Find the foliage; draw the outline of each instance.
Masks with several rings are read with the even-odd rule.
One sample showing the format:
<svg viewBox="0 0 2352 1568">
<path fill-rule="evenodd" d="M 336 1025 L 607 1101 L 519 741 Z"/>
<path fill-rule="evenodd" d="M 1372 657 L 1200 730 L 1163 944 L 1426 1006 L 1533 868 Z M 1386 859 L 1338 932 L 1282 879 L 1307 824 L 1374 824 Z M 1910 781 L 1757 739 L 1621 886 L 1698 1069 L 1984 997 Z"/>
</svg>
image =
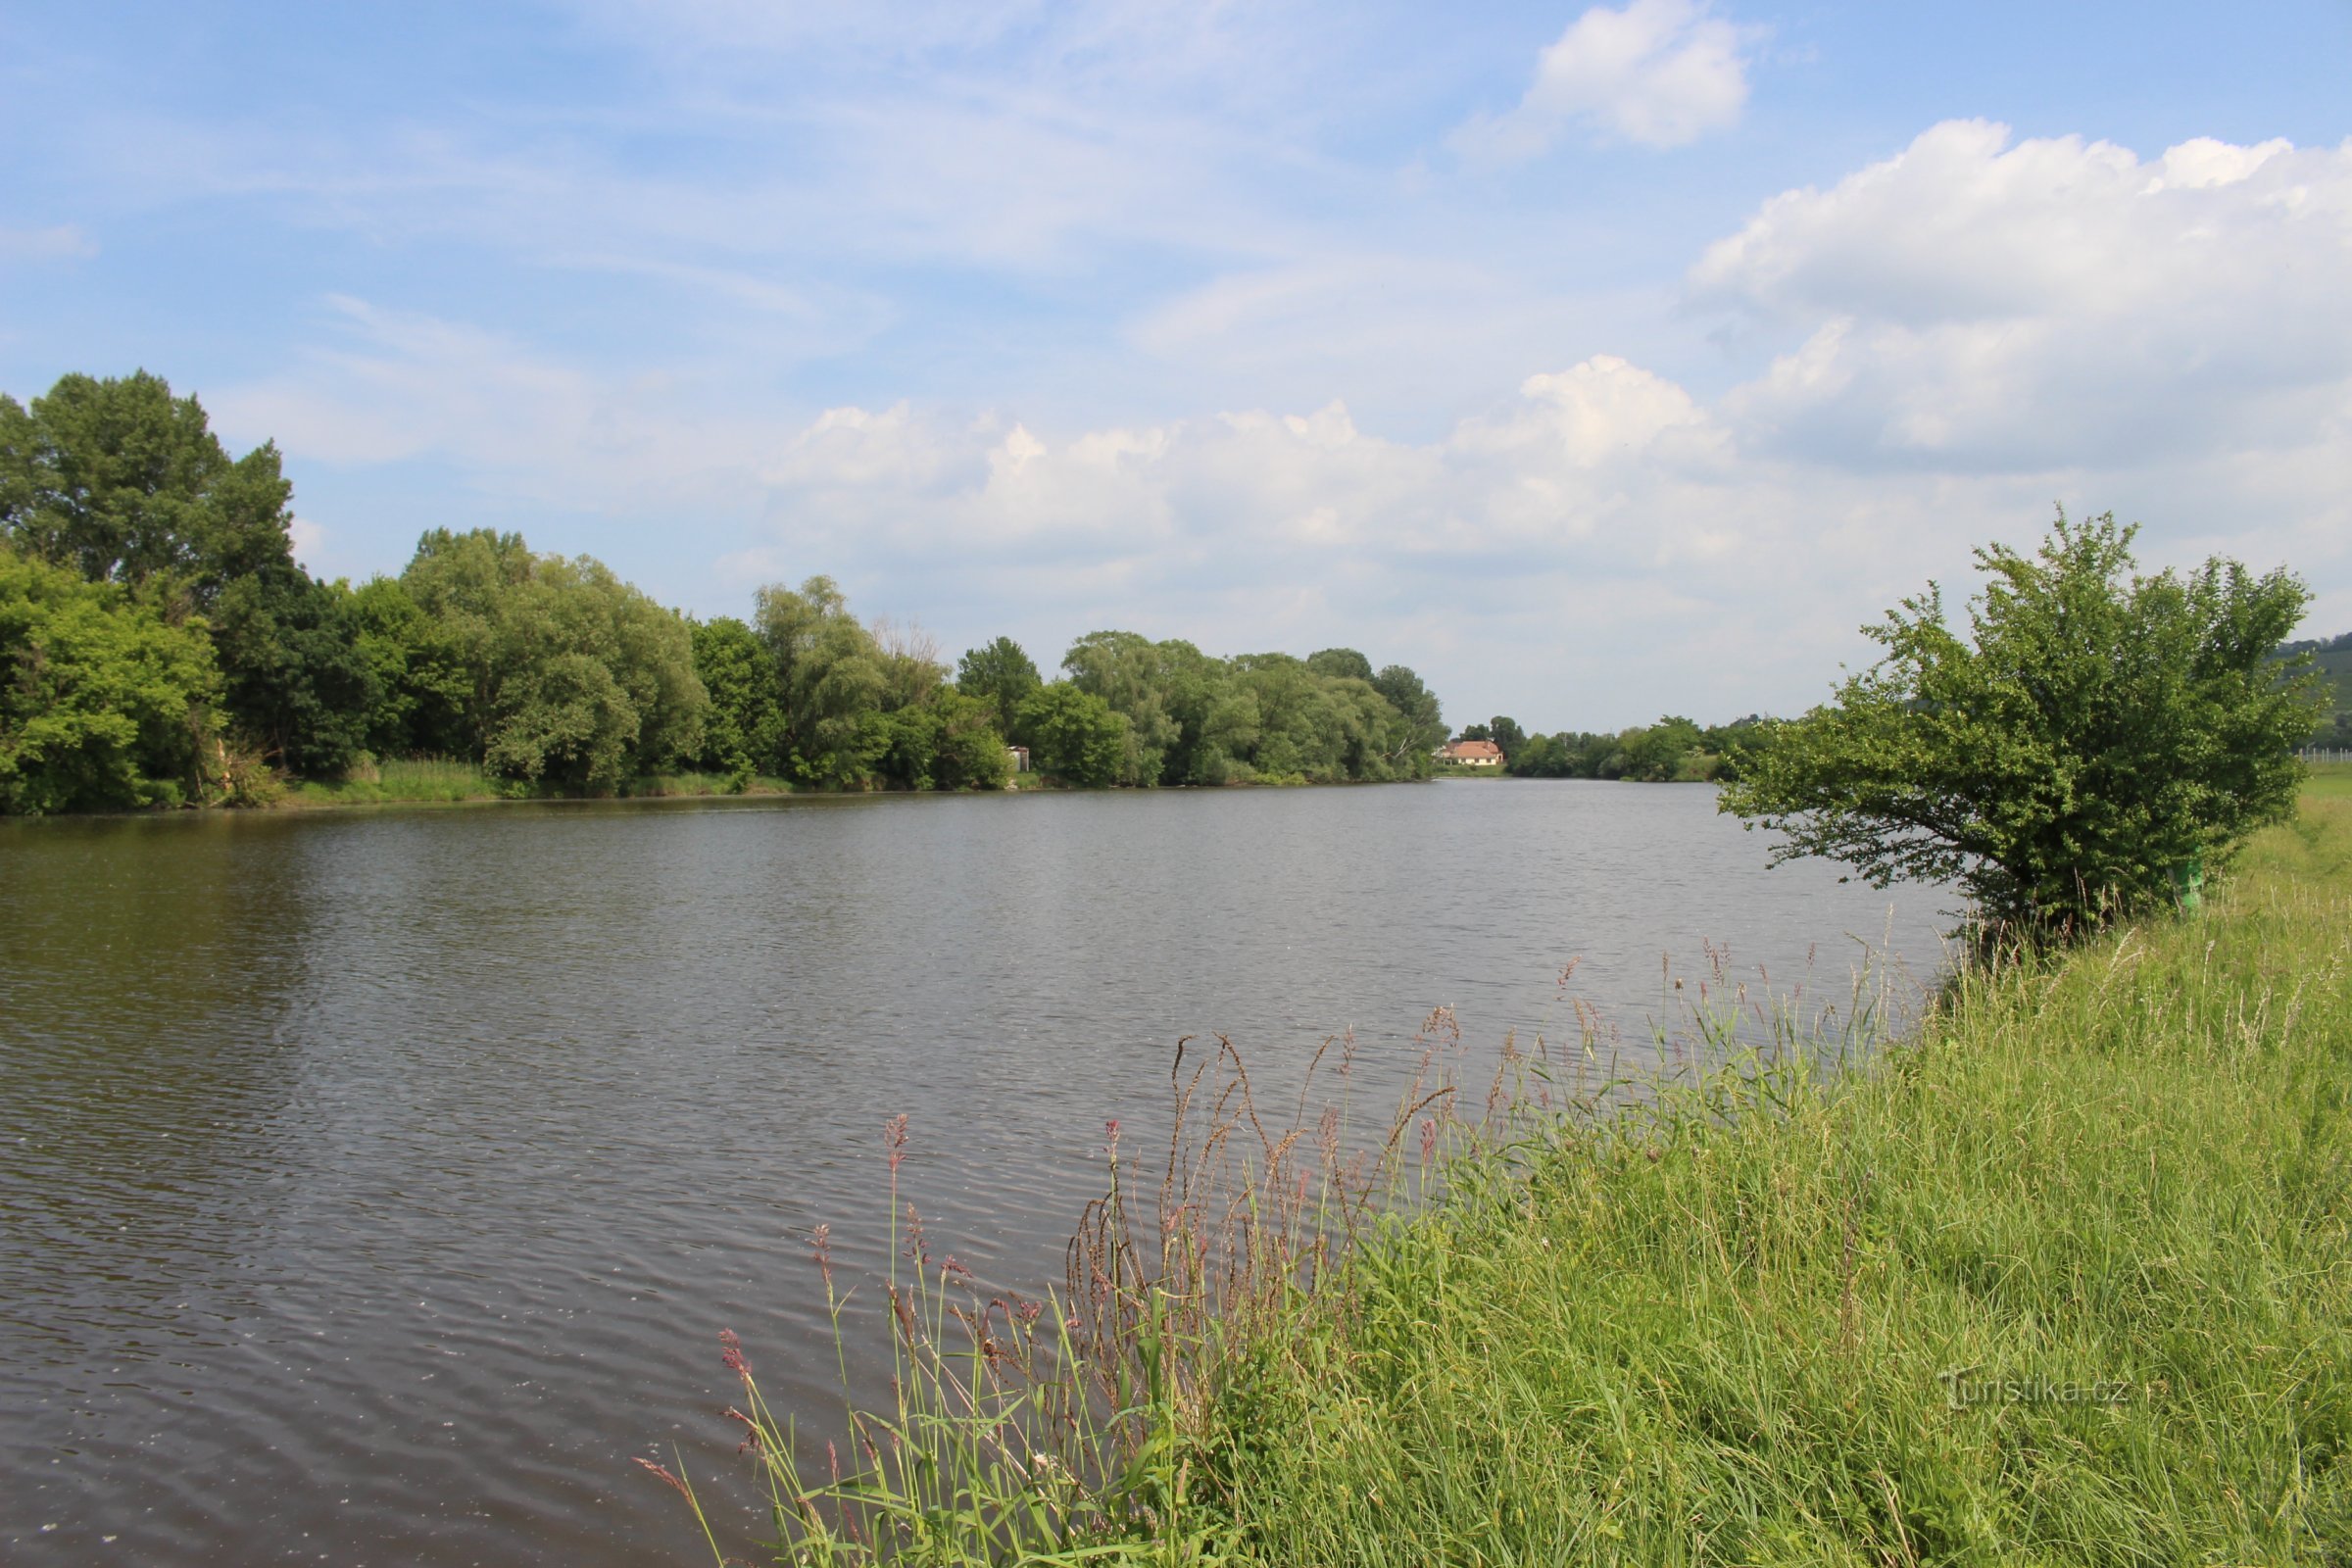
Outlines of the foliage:
<svg viewBox="0 0 2352 1568">
<path fill-rule="evenodd" d="M 27 407 L 0 394 L 0 544 L 19 564 L 10 568 L 24 610 L 17 692 L 47 691 L 45 727 L 9 731 L 17 772 L 0 808 L 42 810 L 177 799 L 257 802 L 279 790 L 279 769 L 302 778 L 297 800 L 384 798 L 386 765 L 483 768 L 505 793 L 619 792 L 691 764 L 742 788 L 775 777 L 827 789 L 987 789 L 1005 782 L 1007 734 L 1031 745 L 1042 771 L 1085 787 L 1423 777 L 1442 725 L 1435 697 L 1402 665 L 1378 670 L 1354 649 L 1213 659 L 1191 644 L 1106 630 L 1078 639 L 1063 662 L 1068 680 L 1049 687 L 1021 646 L 1004 636 L 964 654 L 954 675 L 920 630 L 858 622 L 831 578 L 760 589 L 752 618 L 686 621 L 588 559 L 537 554 L 514 532 L 429 530 L 403 573 L 359 585 L 316 580 L 293 559 L 291 492 L 273 444 L 231 459 L 197 402 L 143 371 L 115 380 L 69 374 Z M 477 786 L 434 776 L 414 784 L 433 799 Z M 156 714 L 177 703 L 184 740 L 157 730 Z M 95 590 L 63 595 L 56 571 Z M 155 666 L 161 685 L 124 672 Z"/>
<path fill-rule="evenodd" d="M 359 649 L 347 597 L 314 580 L 294 562 L 289 531 L 291 491 L 272 444 L 231 461 L 194 397 L 173 399 L 166 381 L 142 371 L 117 380 L 68 374 L 28 408 L 0 395 L 0 535 L 40 559 L 76 571 L 89 581 L 124 584 L 176 619 L 195 612 L 207 617 L 222 680 L 219 698 L 224 716 L 246 741 L 288 768 L 328 773 L 343 766 L 364 745 L 378 693 L 376 670 Z"/>
<path fill-rule="evenodd" d="M 1956 881 L 1988 927 L 2038 936 L 2091 927 L 2168 903 L 2175 869 L 2199 863 L 2217 869 L 2248 831 L 2290 814 L 2300 771 L 2290 749 L 2309 732 L 2316 701 L 2308 676 L 2279 680 L 2267 658 L 2295 623 L 2308 596 L 2284 571 L 2255 579 L 2236 564 L 2214 559 L 2190 574 L 2131 575 L 2132 530 L 2106 516 L 2076 525 L 2062 515 L 2034 558 L 1994 545 L 1976 554 L 1988 585 L 1969 609 L 1966 639 L 1946 627 L 1940 591 L 1933 584 L 1867 631 L 1886 651 L 1880 662 L 1843 683 L 1836 702 L 1787 725 L 1723 796 L 1722 807 L 1785 833 L 1774 859 L 1822 855 L 1847 862 L 1878 887 L 1900 878 Z"/>
<path fill-rule="evenodd" d="M 1001 636 L 983 647 L 967 651 L 959 660 L 955 684 L 964 694 L 990 703 L 999 733 L 1007 737 L 1014 737 L 1014 713 L 1020 703 L 1043 683 L 1039 670 L 1021 646 L 1009 637 Z"/>
<path fill-rule="evenodd" d="M 383 702 L 381 675 L 363 639 L 363 622 L 351 589 L 341 584 L 319 584 L 287 559 L 227 581 L 211 602 L 212 642 L 224 675 L 222 706 L 232 720 L 264 753 L 296 772 L 325 775 L 341 771 L 368 745 L 374 716 Z"/>
<path fill-rule="evenodd" d="M 208 738 L 207 707 L 218 694 L 219 679 L 201 619 L 173 620 L 119 584 L 86 582 L 75 570 L 46 564 L 0 544 L 0 811 L 30 813 L 118 808 L 173 803 L 199 788 L 198 749 Z"/>
<path fill-rule="evenodd" d="M 1057 682 L 1044 686 L 1023 700 L 1016 710 L 1016 726 L 1029 738 L 1034 763 L 1040 771 L 1077 787 L 1102 787 L 1116 783 L 1131 755 L 1131 725 L 1102 699 L 1071 682 Z"/>
<path fill-rule="evenodd" d="M 1368 659 L 1350 649 L 1324 650 L 1306 660 L 1280 653 L 1243 655 L 1219 661 L 1182 639 L 1155 642 L 1132 632 L 1103 631 L 1077 639 L 1063 662 L 1073 687 L 1101 699 L 1129 724 L 1114 781 L 1134 785 L 1212 785 L 1267 779 L 1337 781 L 1426 777 L 1429 770 L 1427 736 L 1433 725 L 1444 738 L 1435 701 L 1409 669 L 1397 665 L 1371 677 Z M 1409 707 L 1400 710 L 1377 683 L 1385 678 Z"/>
<path fill-rule="evenodd" d="M 456 644 L 438 619 L 424 612 L 400 578 L 376 577 L 351 593 L 352 616 L 357 629 L 355 645 L 373 672 L 377 698 L 367 713 L 366 750 L 379 758 L 443 757 L 471 752 L 471 734 L 466 721 L 466 701 L 472 685 Z"/>
<path fill-rule="evenodd" d="M 1688 717 L 1666 715 L 1654 725 L 1622 733 L 1612 765 L 1616 777 L 1638 782 L 1668 782 L 1681 777 L 1690 759 L 1700 743 L 1700 728 Z"/>
<path fill-rule="evenodd" d="M 743 776 L 780 770 L 784 739 L 780 674 L 769 649 L 745 621 L 734 617 L 719 617 L 691 626 L 693 665 L 710 698 L 700 765 L 719 772 Z"/>
<path fill-rule="evenodd" d="M 882 719 L 890 681 L 882 649 L 869 631 L 851 615 L 843 595 L 830 577 L 810 576 L 797 591 L 778 585 L 759 590 L 756 624 L 777 670 L 784 758 L 789 777 L 824 788 L 864 787 L 875 780 L 877 764 L 892 739 Z"/>
<path fill-rule="evenodd" d="M 501 777 L 610 791 L 634 774 L 658 772 L 699 752 L 708 696 L 694 670 L 691 635 L 684 621 L 589 559 L 534 555 L 517 534 L 434 530 L 424 536 L 401 582 L 430 620 L 462 685 L 459 707 L 470 753 Z"/>
</svg>

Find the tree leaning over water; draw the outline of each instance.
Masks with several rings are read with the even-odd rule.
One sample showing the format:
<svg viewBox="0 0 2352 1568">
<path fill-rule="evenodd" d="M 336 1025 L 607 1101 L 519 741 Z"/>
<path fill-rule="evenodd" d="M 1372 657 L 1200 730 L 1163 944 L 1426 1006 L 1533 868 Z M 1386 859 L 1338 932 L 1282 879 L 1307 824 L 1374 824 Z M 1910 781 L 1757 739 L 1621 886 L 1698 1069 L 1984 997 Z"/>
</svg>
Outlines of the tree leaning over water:
<svg viewBox="0 0 2352 1568">
<path fill-rule="evenodd" d="M 2291 815 L 2302 771 L 2292 750 L 2311 730 L 2319 697 L 2309 671 L 2272 660 L 2308 602 L 2303 583 L 2282 570 L 2259 577 L 2218 557 L 2188 573 L 2133 574 L 2132 527 L 2118 527 L 2111 514 L 2074 524 L 2061 514 L 2034 557 L 1995 544 L 1975 553 L 1987 585 L 1969 606 L 1966 637 L 1947 626 L 1940 589 L 1935 583 L 1865 630 L 1886 656 L 1839 686 L 1835 702 L 1782 726 L 1723 793 L 1720 807 L 1786 834 L 1774 863 L 1813 855 L 1844 861 L 1879 888 L 1898 879 L 1954 881 L 1967 895 L 1985 933 L 2043 941 L 2161 906 L 2203 869 L 2217 868 L 2251 830 Z"/>
</svg>

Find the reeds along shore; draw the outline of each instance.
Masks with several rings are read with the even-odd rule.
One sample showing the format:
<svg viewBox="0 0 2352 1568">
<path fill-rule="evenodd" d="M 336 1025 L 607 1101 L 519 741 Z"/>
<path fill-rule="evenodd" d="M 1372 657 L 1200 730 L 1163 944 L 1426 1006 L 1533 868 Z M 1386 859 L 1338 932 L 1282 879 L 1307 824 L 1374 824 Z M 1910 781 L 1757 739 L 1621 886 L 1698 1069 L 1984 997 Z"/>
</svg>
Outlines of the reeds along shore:
<svg viewBox="0 0 2352 1568">
<path fill-rule="evenodd" d="M 2053 957 L 1960 973 L 1907 1039 L 1861 1059 L 1795 1027 L 1711 1075 L 1626 1100 L 1521 1056 L 1481 1105 L 1444 1076 L 1444 1050 L 1382 1142 L 1350 1138 L 1331 1118 L 1270 1117 L 1216 1043 L 1171 1080 L 1192 1132 L 1151 1162 L 1126 1162 L 1073 1244 L 1069 1285 L 1050 1302 L 974 1302 L 918 1248 L 896 1281 L 900 1402 L 811 1452 L 762 1407 L 746 1366 L 741 1410 L 775 1515 L 777 1560 L 943 1562 L 2155 1564 L 2352 1562 L 2352 775 L 2318 776 L 2296 821 L 2263 835 L 2202 915 L 2146 922 Z"/>
</svg>

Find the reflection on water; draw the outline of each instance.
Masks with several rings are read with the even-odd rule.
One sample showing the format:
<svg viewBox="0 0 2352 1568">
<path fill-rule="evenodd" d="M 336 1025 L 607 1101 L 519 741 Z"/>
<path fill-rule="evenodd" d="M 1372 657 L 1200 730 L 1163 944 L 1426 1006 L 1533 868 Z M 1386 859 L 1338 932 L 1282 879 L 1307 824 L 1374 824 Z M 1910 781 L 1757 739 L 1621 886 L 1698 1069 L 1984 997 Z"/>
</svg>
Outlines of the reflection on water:
<svg viewBox="0 0 2352 1568">
<path fill-rule="evenodd" d="M 1554 977 L 1575 956 L 1577 987 L 1639 1038 L 1662 1002 L 1661 953 L 1695 972 L 1706 941 L 1786 982 L 1822 944 L 1814 983 L 1843 990 L 1854 935 L 1934 967 L 1936 899 L 1866 893 L 1816 867 L 1762 871 L 1764 842 L 1716 817 L 1708 789 L 1487 781 L 1344 790 L 593 805 L 0 824 L 0 1559 L 577 1564 L 690 1558 L 704 1549 L 670 1496 L 625 1459 L 675 1441 L 702 1472 L 728 1465 L 715 1331 L 738 1327 L 772 1392 L 823 1424 L 840 1406 L 819 1287 L 798 1237 L 830 1220 L 841 1264 L 880 1266 L 879 1126 L 906 1110 L 917 1140 L 905 1174 L 934 1226 L 991 1283 L 1035 1289 L 1056 1277 L 1064 1230 L 1099 1184 L 1102 1120 L 1116 1114 L 1147 1136 L 1178 1035 L 1222 1030 L 1277 1084 L 1329 1033 L 1353 1027 L 1374 1088 L 1433 1004 L 1452 1004 L 1471 1041 L 1575 1030 Z"/>
</svg>

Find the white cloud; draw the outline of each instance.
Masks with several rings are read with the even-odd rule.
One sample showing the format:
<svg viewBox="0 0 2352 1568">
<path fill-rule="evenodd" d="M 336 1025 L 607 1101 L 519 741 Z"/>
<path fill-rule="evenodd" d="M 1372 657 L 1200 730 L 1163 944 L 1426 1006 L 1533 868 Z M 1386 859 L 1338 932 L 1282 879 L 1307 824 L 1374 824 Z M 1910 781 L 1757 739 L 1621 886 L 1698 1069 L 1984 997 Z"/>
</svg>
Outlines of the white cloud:
<svg viewBox="0 0 2352 1568">
<path fill-rule="evenodd" d="M 657 372 L 605 370 L 469 324 L 341 301 L 323 345 L 271 379 L 206 400 L 239 436 L 276 435 L 297 460 L 352 466 L 436 460 L 481 490 L 617 519 L 599 548 L 628 576 L 670 583 L 707 562 L 693 609 L 739 613 L 754 582 L 835 573 L 864 611 L 916 617 L 956 648 L 1010 631 L 1048 660 L 1077 632 L 1116 624 L 1223 651 L 1347 643 L 1420 666 L 1462 713 L 1508 711 L 1544 728 L 1796 708 L 1819 696 L 1838 662 L 1869 656 L 1854 627 L 1933 575 L 1963 582 L 1971 545 L 2036 536 L 2052 502 L 2145 519 L 2152 565 L 2231 554 L 2260 568 L 2289 563 L 2320 583 L 2319 629 L 2352 622 L 2352 149 L 2187 142 L 2156 158 L 2075 138 L 2016 142 L 2000 126 L 1961 122 L 1826 187 L 1776 196 L 1691 269 L 1689 298 L 1753 349 L 1750 378 L 1713 397 L 1631 354 L 1592 353 L 1599 326 L 1525 331 L 1477 411 L 1406 436 L 1348 391 L 1371 379 L 1347 353 L 1349 313 L 1396 315 L 1391 291 L 1493 293 L 1485 272 L 1424 270 L 1408 260 L 1307 260 L 1197 289 L 1133 327 L 1133 341 L 1173 358 L 1211 345 L 1239 362 L 1289 319 L 1288 357 L 1310 362 L 1277 398 L 1166 391 L 1159 410 L 1055 416 L 1004 400 L 846 402 L 822 413 L 683 361 Z M 1358 328 L 1372 359 L 1440 366 L 1443 331 Z M 796 300 L 759 296 L 745 305 L 791 317 Z"/>
<path fill-rule="evenodd" d="M 1682 146 L 1738 122 L 1748 92 L 1744 48 L 1757 33 L 1712 16 L 1699 0 L 1633 0 L 1620 11 L 1598 5 L 1583 13 L 1540 57 L 1535 79 L 1517 107 L 1501 117 L 1476 119 L 1457 131 L 1454 144 L 1463 152 L 1504 159 L 1526 158 L 1544 151 L 1573 123 L 1600 137 L 1655 147 Z"/>
<path fill-rule="evenodd" d="M 1960 121 L 1932 127 L 1897 156 L 1863 169 L 1828 189 L 1795 190 L 1770 200 L 1741 230 L 1711 247 L 1690 275 L 1694 302 L 1731 313 L 1750 330 L 1798 340 L 1731 401 L 1728 412 L 1749 441 L 1840 463 L 2013 471 L 2155 461 L 2303 444 L 2352 398 L 2352 145 L 2328 149 L 2187 142 L 2149 165 L 2114 144 L 2071 137 L 2015 142 L 2000 124 Z"/>
<path fill-rule="evenodd" d="M 297 563 L 316 572 L 324 556 L 327 532 L 317 523 L 307 518 L 297 515 L 289 519 L 288 530 L 292 551 Z"/>
</svg>

